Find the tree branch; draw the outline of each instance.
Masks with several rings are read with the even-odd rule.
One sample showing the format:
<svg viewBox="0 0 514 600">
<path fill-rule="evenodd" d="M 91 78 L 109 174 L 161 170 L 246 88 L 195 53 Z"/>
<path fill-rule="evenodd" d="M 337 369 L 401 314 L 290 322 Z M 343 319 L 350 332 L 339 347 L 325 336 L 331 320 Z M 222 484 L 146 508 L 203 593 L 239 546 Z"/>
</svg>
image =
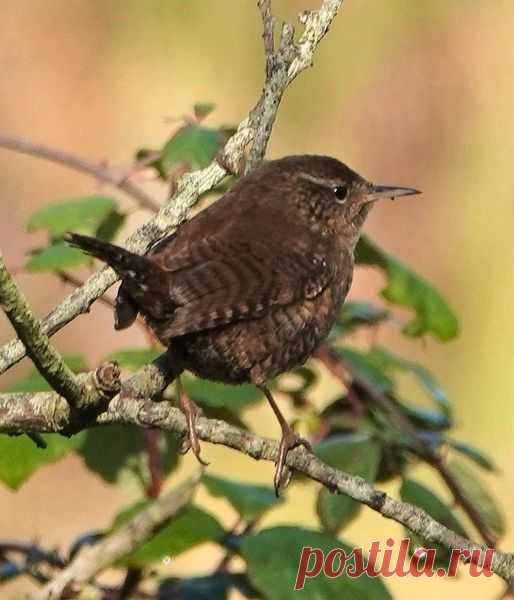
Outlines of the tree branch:
<svg viewBox="0 0 514 600">
<path fill-rule="evenodd" d="M 303 448 L 298 448 L 288 453 L 286 462 L 289 467 L 320 483 L 333 492 L 344 494 L 382 514 L 386 518 L 393 519 L 428 542 L 471 552 L 475 550 L 484 551 L 487 547 L 463 538 L 436 521 L 421 509 L 406 503 L 393 499 L 358 476 L 353 476 L 328 466 L 314 455 Z M 47 432 L 67 431 L 69 427 L 65 413 L 66 404 L 54 393 L 35 394 L 12 394 L 0 395 L 0 432 L 30 431 Z M 97 416 L 96 424 L 122 423 L 161 429 L 183 436 L 187 434 L 187 425 L 183 413 L 166 402 L 157 403 L 147 399 L 141 400 L 128 396 L 126 392 L 113 397 L 106 411 Z M 276 442 L 237 428 L 222 421 L 199 417 L 196 426 L 199 439 L 232 448 L 258 460 L 276 461 L 278 456 L 278 446 Z M 162 355 L 156 362 L 146 366 L 122 386 L 124 390 L 133 390 L 134 395 L 149 398 L 163 391 L 175 374 L 169 357 Z M 514 555 L 495 551 L 491 570 L 507 581 L 514 580 Z M 40 397 L 38 415 L 31 415 L 30 406 L 25 410 L 23 405 L 34 401 L 34 397 Z M 58 422 L 54 418 L 54 412 L 60 415 Z M 19 405 L 19 409 L 12 409 L 12 404 Z M 89 420 L 85 426 L 93 424 Z M 74 431 L 80 427 L 75 424 Z"/>
<path fill-rule="evenodd" d="M 460 505 L 484 540 L 488 547 L 494 547 L 496 543 L 496 538 L 488 529 L 475 507 L 468 499 L 465 492 L 449 471 L 439 453 L 426 442 L 418 433 L 415 427 L 411 422 L 386 395 L 377 390 L 371 383 L 364 378 L 350 365 L 342 361 L 327 345 L 322 345 L 315 356 L 324 364 L 326 368 L 348 388 L 349 384 L 348 379 L 345 375 L 345 371 L 351 376 L 351 380 L 357 383 L 369 396 L 377 406 L 381 407 L 392 423 L 400 431 L 408 435 L 410 439 L 411 449 L 418 457 L 425 461 L 438 472 L 453 495 L 455 502 Z"/>
<path fill-rule="evenodd" d="M 266 78 L 261 98 L 251 113 L 251 117 L 256 127 L 253 145 L 250 151 L 245 171 L 248 172 L 261 162 L 264 156 L 266 147 L 278 110 L 282 96 L 286 89 L 298 74 L 313 64 L 313 56 L 318 45 L 328 31 L 331 24 L 342 4 L 342 0 L 325 0 L 318 11 L 306 11 L 300 15 L 299 20 L 304 26 L 304 30 L 296 44 L 294 40 L 294 27 L 285 21 L 282 25 L 279 49 L 275 50 L 273 25 L 274 21 L 271 12 L 271 0 L 259 0 L 258 5 L 263 23 L 263 37 L 266 56 Z"/>
<path fill-rule="evenodd" d="M 19 337 L 25 345 L 27 353 L 40 373 L 54 390 L 70 402 L 71 406 L 79 407 L 84 400 L 84 394 L 72 371 L 64 362 L 57 350 L 52 346 L 39 321 L 33 314 L 24 296 L 7 270 L 0 252 L 0 304 Z"/>
<path fill-rule="evenodd" d="M 31 563 L 31 564 L 43 562 L 53 567 L 63 568 L 65 564 L 64 560 L 60 557 L 56 551 L 48 551 L 34 543 L 26 542 L 21 542 L 16 540 L 6 539 L 0 539 L 0 554 L 10 554 L 8 553 L 20 554 L 26 557 L 27 562 Z"/>
<path fill-rule="evenodd" d="M 136 200 L 140 207 L 156 212 L 159 210 L 159 205 L 149 196 L 137 186 L 126 179 L 117 175 L 107 168 L 98 164 L 88 161 L 73 154 L 64 151 L 39 144 L 34 143 L 17 136 L 1 134 L 0 137 L 0 147 L 21 153 L 30 155 L 64 165 L 74 170 L 88 174 L 103 182 L 108 183 L 124 192 Z"/>
<path fill-rule="evenodd" d="M 48 433 L 55 432 L 69 434 L 79 431 L 91 423 L 89 415 L 81 419 L 79 414 L 72 415 L 68 404 L 65 399 L 54 392 L 46 392 L 26 393 L 0 393 L 0 433 L 16 434 L 23 433 Z M 123 390 L 117 397 L 151 398 L 162 392 L 181 371 L 180 367 L 173 363 L 171 356 L 164 352 L 151 363 L 144 366 L 134 375 L 123 382 Z M 102 402 L 120 392 L 119 369 L 115 363 L 104 363 L 94 371 L 77 376 L 83 387 L 87 388 L 90 405 L 98 406 Z"/>
<path fill-rule="evenodd" d="M 152 219 L 136 230 L 127 240 L 126 247 L 133 252 L 144 253 L 152 243 L 170 232 L 185 220 L 200 194 L 210 190 L 226 176 L 228 169 L 237 170 L 248 144 L 255 139 L 256 149 L 252 151 L 254 156 L 262 156 L 271 132 L 271 125 L 275 118 L 276 110 L 265 108 L 271 106 L 274 100 L 278 104 L 285 89 L 299 73 L 311 65 L 313 56 L 317 46 L 326 33 L 343 0 L 325 0 L 319 11 L 313 11 L 302 16 L 305 29 L 297 45 L 292 38 L 292 26 L 288 25 L 291 35 L 282 34 L 281 53 L 290 59 L 286 78 L 282 68 L 280 78 L 273 73 L 266 78 L 263 95 L 248 117 L 241 122 L 235 134 L 228 140 L 219 159 L 214 161 L 206 168 L 182 176 L 177 183 L 177 191 Z M 111 268 L 104 268 L 91 276 L 82 287 L 73 292 L 42 321 L 44 330 L 50 337 L 79 315 L 88 311 L 91 304 L 107 290 L 118 278 Z M 13 340 L 0 348 L 0 375 L 25 356 L 25 349 L 21 340 Z"/>
<path fill-rule="evenodd" d="M 335 493 L 344 494 L 357 501 L 368 506 L 385 517 L 396 521 L 418 535 L 427 542 L 471 552 L 475 550 L 485 551 L 488 546 L 475 543 L 457 534 L 435 520 L 420 508 L 394 499 L 377 489 L 360 477 L 350 475 L 327 465 L 301 446 L 289 453 L 286 462 L 289 467 L 320 483 Z M 170 407 L 164 403 L 156 403 L 146 400 L 121 400 L 117 398 L 112 401 L 107 412 L 99 417 L 99 422 L 110 423 L 129 423 L 147 427 L 158 427 L 184 436 L 187 431 L 185 418 L 179 409 Z M 277 442 L 257 436 L 247 431 L 241 430 L 222 421 L 203 418 L 198 419 L 196 427 L 199 439 L 216 444 L 221 444 L 239 451 L 257 460 L 266 460 L 276 462 L 278 455 L 278 446 Z M 514 555 L 495 551 L 491 570 L 507 581 L 514 578 Z"/>
<path fill-rule="evenodd" d="M 34 600 L 58 600 L 64 593 L 72 592 L 72 588 L 87 583 L 97 574 L 134 550 L 181 510 L 191 501 L 195 490 L 201 476 L 200 472 L 173 490 L 163 495 L 121 527 L 94 545 L 90 546 L 84 546 L 71 563 L 46 585 L 34 595 Z"/>
<path fill-rule="evenodd" d="M 268 70 L 268 60 L 274 53 L 274 21 L 271 10 L 271 0 L 258 0 L 258 7 L 260 11 L 263 24 L 263 36 L 264 48 L 267 60 L 266 65 Z"/>
</svg>

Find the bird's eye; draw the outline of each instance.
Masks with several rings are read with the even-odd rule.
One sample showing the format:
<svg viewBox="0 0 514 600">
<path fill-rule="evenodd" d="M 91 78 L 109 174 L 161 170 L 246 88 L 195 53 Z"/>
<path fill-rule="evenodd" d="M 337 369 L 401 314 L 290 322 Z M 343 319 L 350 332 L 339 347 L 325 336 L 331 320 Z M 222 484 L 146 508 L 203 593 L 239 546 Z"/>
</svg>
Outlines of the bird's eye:
<svg viewBox="0 0 514 600">
<path fill-rule="evenodd" d="M 333 188 L 333 191 L 336 198 L 340 201 L 341 201 L 345 200 L 348 194 L 348 187 L 345 185 L 340 185 L 342 186 L 337 186 Z"/>
</svg>

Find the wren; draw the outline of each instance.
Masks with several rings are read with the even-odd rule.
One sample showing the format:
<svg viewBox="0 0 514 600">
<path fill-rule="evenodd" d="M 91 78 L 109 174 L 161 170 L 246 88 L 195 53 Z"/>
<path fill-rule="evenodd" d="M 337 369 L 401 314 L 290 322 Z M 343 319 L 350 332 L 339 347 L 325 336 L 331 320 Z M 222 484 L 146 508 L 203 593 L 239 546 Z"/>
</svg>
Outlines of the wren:
<svg viewBox="0 0 514 600">
<path fill-rule="evenodd" d="M 284 467 L 288 451 L 299 445 L 309 446 L 308 442 L 295 433 L 284 418 L 267 385 L 272 378 L 305 362 L 329 333 L 352 282 L 354 263 L 353 253 L 363 224 L 373 203 L 379 199 L 420 193 L 410 188 L 373 185 L 338 160 L 326 156 L 300 155 L 266 162 L 239 180 L 224 196 L 181 226 L 175 233 L 161 240 L 143 257 L 101 240 L 73 233 L 67 236 L 68 242 L 110 265 L 122 279 L 115 307 L 115 329 L 131 326 L 139 312 L 179 366 L 200 377 L 229 384 L 253 383 L 261 389 L 279 421 L 282 432 L 274 480 L 277 494 L 285 479 Z M 195 427 L 198 408 L 178 387 L 181 406 L 187 418 L 190 446 L 200 461 L 200 449 Z"/>
</svg>

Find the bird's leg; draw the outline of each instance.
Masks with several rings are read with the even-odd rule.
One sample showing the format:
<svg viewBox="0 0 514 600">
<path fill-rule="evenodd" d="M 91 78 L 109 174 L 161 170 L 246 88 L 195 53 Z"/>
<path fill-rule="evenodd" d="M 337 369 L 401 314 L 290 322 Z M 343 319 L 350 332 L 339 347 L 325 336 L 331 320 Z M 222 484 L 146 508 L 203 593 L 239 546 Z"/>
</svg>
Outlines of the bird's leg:
<svg viewBox="0 0 514 600">
<path fill-rule="evenodd" d="M 200 455 L 200 445 L 195 427 L 197 417 L 201 415 L 202 412 L 195 402 L 191 400 L 185 391 L 182 385 L 179 377 L 176 378 L 176 386 L 178 397 L 180 407 L 186 418 L 188 432 L 187 433 L 188 437 L 183 450 L 185 453 L 190 447 L 200 464 L 207 467 L 209 463 L 205 462 Z"/>
<path fill-rule="evenodd" d="M 306 449 L 311 450 L 311 445 L 307 440 L 299 436 L 290 426 L 282 414 L 270 391 L 265 385 L 259 387 L 265 395 L 274 412 L 277 419 L 281 427 L 282 433 L 274 478 L 274 483 L 275 491 L 277 498 L 284 479 L 284 474 L 285 462 L 288 452 L 298 446 L 303 445 Z"/>
</svg>

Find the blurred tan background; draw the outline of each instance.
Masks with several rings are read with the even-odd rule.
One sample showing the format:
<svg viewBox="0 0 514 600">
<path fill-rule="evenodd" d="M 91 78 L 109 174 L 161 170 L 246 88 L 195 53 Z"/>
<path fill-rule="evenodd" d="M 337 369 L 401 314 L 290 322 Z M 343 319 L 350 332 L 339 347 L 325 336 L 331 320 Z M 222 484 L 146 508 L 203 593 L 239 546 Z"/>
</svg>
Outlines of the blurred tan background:
<svg viewBox="0 0 514 600">
<path fill-rule="evenodd" d="M 335 155 L 373 181 L 411 186 L 423 190 L 423 196 L 377 207 L 365 228 L 381 244 L 436 284 L 461 316 L 461 337 L 446 345 L 406 341 L 393 331 L 380 331 L 380 340 L 391 342 L 398 351 L 430 364 L 456 405 L 457 435 L 489 450 L 502 469 L 501 476 L 485 478 L 501 499 L 511 527 L 501 547 L 514 551 L 514 470 L 512 463 L 514 372 L 514 246 L 513 242 L 514 190 L 514 54 L 512 40 L 514 9 L 513 0 L 430 0 L 346 0 L 331 32 L 318 50 L 314 69 L 302 74 L 285 95 L 267 157 L 306 152 Z M 211 123 L 239 123 L 257 98 L 262 85 L 263 61 L 260 19 L 254 1 L 159 0 L 21 0 L 3 3 L 0 29 L 0 132 L 15 134 L 123 168 L 139 146 L 158 147 L 174 125 L 165 119 L 189 113 L 195 101 L 214 101 L 218 106 Z M 112 489 L 84 470 L 79 459 L 71 458 L 40 471 L 16 494 L 0 487 L 0 536 L 42 540 L 47 545 L 67 545 L 83 529 L 106 526 L 114 513 L 131 500 L 131 490 Z M 0 150 L 0 246 L 10 267 L 22 265 L 25 252 L 44 238 L 26 232 L 25 223 L 36 207 L 48 201 L 89 193 L 98 187 L 95 181 L 50 163 Z M 97 303 L 89 316 L 79 318 L 54 340 L 65 351 L 86 351 L 92 364 L 113 349 L 144 343 L 136 329 L 114 334 L 110 310 Z M 463 568 L 458 581 L 404 579 L 387 582 L 396 599 L 450 599 L 456 595 L 486 600 L 500 597 L 503 585 L 495 578 L 470 579 Z M 270 483 L 272 468 L 223 449 L 206 447 L 204 451 L 214 473 Z M 316 527 L 313 507 L 314 487 L 298 486 L 289 493 L 290 502 L 266 517 L 265 524 L 309 521 Z M 22 275 L 18 279 L 39 314 L 46 313 L 68 290 L 51 277 Z M 401 533 L 398 526 L 367 511 L 343 536 L 349 542 L 361 545 Z M 205 566 L 199 569 L 194 550 L 168 566 L 166 573 L 209 571 L 217 561 L 215 548 L 201 550 Z M 356 274 L 352 297 L 372 297 L 383 283 L 379 275 L 360 271 Z M 300 9 L 318 6 L 314 0 L 275 0 L 275 13 L 292 19 Z M 247 416 L 259 433 L 277 432 L 270 411 L 262 406 Z M 236 519 L 223 502 L 209 500 L 209 505 L 227 524 Z M 5 319 L 0 318 L 0 340 L 7 340 L 13 335 Z M 2 379 L 3 385 L 28 368 L 26 361 Z M 20 582 L 3 589 L 9 598 L 26 587 Z M 135 210 L 128 223 L 131 228 L 147 216 Z M 433 477 L 421 469 L 416 477 Z M 186 470 L 194 464 L 188 456 Z"/>
</svg>

